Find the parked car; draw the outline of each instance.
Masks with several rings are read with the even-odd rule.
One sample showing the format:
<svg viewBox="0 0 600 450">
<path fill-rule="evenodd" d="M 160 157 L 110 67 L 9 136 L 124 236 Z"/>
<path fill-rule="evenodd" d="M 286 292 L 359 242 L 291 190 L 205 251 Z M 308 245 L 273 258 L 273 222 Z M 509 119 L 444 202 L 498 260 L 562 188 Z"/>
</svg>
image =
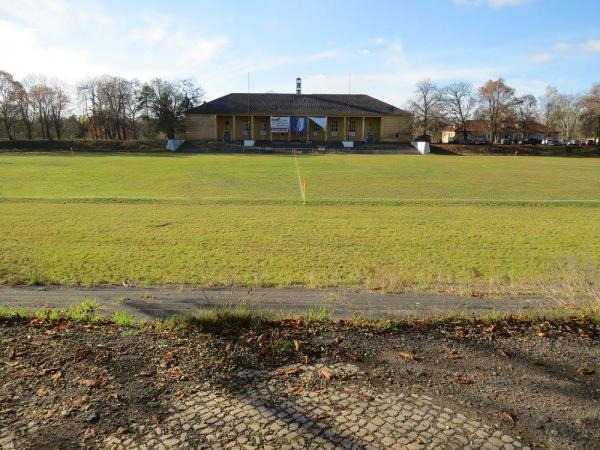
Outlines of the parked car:
<svg viewBox="0 0 600 450">
<path fill-rule="evenodd" d="M 479 145 L 484 145 L 489 144 L 489 140 L 487 138 L 483 137 L 479 137 L 474 140 L 474 144 Z"/>
<path fill-rule="evenodd" d="M 509 145 L 513 143 L 513 140 L 510 138 L 503 138 L 500 143 L 503 145 Z"/>
<path fill-rule="evenodd" d="M 570 146 L 580 146 L 581 144 L 581 142 L 580 141 L 576 139 L 571 139 L 573 140 L 568 141 L 567 145 Z"/>
<path fill-rule="evenodd" d="M 528 138 L 520 141 L 519 144 L 526 145 L 537 145 L 541 144 L 542 141 L 540 139 L 532 138 Z"/>
<path fill-rule="evenodd" d="M 591 146 L 596 145 L 595 139 L 587 139 L 586 144 L 587 145 Z"/>
<path fill-rule="evenodd" d="M 555 139 L 549 139 L 546 141 L 546 145 L 555 146 L 561 145 L 561 142 L 559 140 Z"/>
</svg>

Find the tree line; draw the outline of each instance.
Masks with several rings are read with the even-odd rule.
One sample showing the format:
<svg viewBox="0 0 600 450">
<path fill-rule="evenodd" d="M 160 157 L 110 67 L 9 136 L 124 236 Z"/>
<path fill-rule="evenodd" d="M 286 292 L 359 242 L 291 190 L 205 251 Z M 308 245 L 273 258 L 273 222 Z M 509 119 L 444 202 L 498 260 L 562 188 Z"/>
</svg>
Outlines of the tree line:
<svg viewBox="0 0 600 450">
<path fill-rule="evenodd" d="M 548 130 L 555 130 L 565 139 L 592 137 L 600 141 L 600 83 L 595 85 L 585 94 L 563 94 L 553 87 L 547 87 L 545 94 L 538 98 L 531 94 L 520 96 L 516 96 L 516 90 L 501 79 L 490 80 L 478 88 L 467 82 L 456 82 L 444 87 L 439 87 L 429 79 L 422 80 L 417 85 L 408 107 L 414 115 L 415 133 L 425 136 L 437 136 L 444 127 L 453 126 L 457 133 L 463 133 L 463 140 L 467 141 L 468 125 L 471 120 L 476 120 L 483 124 L 490 142 L 496 142 L 504 136 L 526 139 L 537 123 L 541 124 Z"/>
<path fill-rule="evenodd" d="M 138 80 L 106 75 L 85 80 L 77 84 L 73 94 L 69 94 L 64 84 L 38 76 L 30 76 L 22 80 L 16 80 L 10 73 L 0 70 L 0 136 L 9 139 L 57 139 L 76 138 L 128 140 L 133 139 L 151 139 L 161 136 L 172 139 L 183 133 L 185 110 L 200 104 L 204 96 L 203 89 L 191 80 L 170 80 L 156 79 L 143 83 Z"/>
</svg>

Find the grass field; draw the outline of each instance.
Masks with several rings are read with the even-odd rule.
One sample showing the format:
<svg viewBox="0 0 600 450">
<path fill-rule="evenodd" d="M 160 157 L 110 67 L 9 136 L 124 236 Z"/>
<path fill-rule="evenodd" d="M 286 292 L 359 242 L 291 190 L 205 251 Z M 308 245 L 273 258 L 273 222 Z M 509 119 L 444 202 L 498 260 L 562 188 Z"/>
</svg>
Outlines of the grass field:
<svg viewBox="0 0 600 450">
<path fill-rule="evenodd" d="M 172 284 L 294 286 L 344 286 L 408 290 L 466 292 L 482 289 L 497 292 L 537 292 L 541 282 L 555 283 L 558 269 L 565 260 L 577 260 L 591 267 L 600 264 L 600 159 L 521 157 L 354 155 L 300 156 L 299 166 L 308 183 L 308 206 L 301 207 L 295 164 L 291 156 L 233 155 L 138 155 L 0 154 L 0 283 L 85 284 Z"/>
</svg>

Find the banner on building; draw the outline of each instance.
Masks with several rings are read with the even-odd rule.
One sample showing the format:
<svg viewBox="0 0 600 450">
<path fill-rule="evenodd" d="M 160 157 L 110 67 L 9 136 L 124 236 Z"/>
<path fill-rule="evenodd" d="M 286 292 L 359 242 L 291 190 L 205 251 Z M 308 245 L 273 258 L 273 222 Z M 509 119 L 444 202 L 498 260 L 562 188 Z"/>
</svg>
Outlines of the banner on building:
<svg viewBox="0 0 600 450">
<path fill-rule="evenodd" d="M 324 129 L 327 125 L 327 118 L 325 117 L 310 117 L 310 120 L 317 124 L 320 127 Z"/>
<path fill-rule="evenodd" d="M 271 132 L 276 133 L 288 133 L 290 129 L 290 117 L 272 116 L 270 118 L 271 128 Z"/>
<path fill-rule="evenodd" d="M 293 133 L 297 134 L 301 134 L 305 133 L 307 129 L 308 119 L 305 117 L 292 117 L 291 120 L 291 128 Z"/>
</svg>

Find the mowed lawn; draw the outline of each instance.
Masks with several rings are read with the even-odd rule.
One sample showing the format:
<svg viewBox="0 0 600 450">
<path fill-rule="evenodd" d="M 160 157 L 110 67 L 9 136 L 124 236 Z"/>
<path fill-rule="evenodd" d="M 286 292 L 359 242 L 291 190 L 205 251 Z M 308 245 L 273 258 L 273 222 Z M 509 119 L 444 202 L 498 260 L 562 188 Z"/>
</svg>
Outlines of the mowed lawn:
<svg viewBox="0 0 600 450">
<path fill-rule="evenodd" d="M 600 264 L 600 159 L 585 158 L 365 155 L 299 156 L 300 175 L 307 180 L 309 205 L 301 207 L 295 160 L 289 156 L 243 155 L 125 155 L 16 154 L 0 153 L 0 283 L 93 284 L 121 284 L 156 285 L 169 284 L 293 286 L 345 286 L 399 290 L 450 291 L 475 290 L 491 286 L 498 291 L 536 291 L 542 283 L 555 281 L 557 268 L 566 260 L 576 259 L 586 264 Z"/>
</svg>

